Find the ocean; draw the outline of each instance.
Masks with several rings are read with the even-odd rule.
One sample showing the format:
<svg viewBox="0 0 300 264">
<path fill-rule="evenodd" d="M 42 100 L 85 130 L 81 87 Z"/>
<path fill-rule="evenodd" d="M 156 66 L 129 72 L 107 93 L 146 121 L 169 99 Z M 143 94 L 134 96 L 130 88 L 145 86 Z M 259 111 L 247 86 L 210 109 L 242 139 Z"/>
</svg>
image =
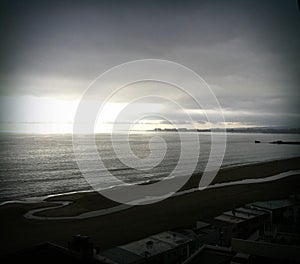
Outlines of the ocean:
<svg viewBox="0 0 300 264">
<path fill-rule="evenodd" d="M 82 175 L 78 168 L 73 150 L 71 134 L 13 134 L 3 133 L 0 137 L 1 144 L 0 155 L 0 202 L 15 200 L 79 191 L 92 190 Z M 146 132 L 142 133 L 132 133 L 129 138 L 121 132 L 114 144 L 118 144 L 120 150 L 129 142 L 132 152 L 138 157 L 142 159 L 150 155 L 149 140 L 154 136 L 159 136 L 165 140 L 167 149 L 164 157 L 161 162 L 152 168 L 139 170 L 131 168 L 121 162 L 114 152 L 109 134 L 96 134 L 96 142 L 99 155 L 108 170 L 116 177 L 127 183 L 143 183 L 164 178 L 175 168 L 180 156 L 181 143 L 178 134 L 173 132 Z M 228 133 L 226 149 L 222 167 L 227 167 L 300 156 L 300 145 L 288 145 L 270 144 L 267 142 L 280 140 L 287 141 L 300 141 L 300 134 L 232 133 Z M 198 133 L 200 144 L 200 155 L 195 172 L 202 172 L 205 167 L 210 151 L 210 135 L 206 133 Z M 101 180 L 101 188 L 108 188 L 116 185 L 117 183 L 99 172 L 99 177 L 103 176 Z M 160 141 L 154 141 L 152 146 L 159 154 L 164 146 Z M 122 158 L 129 158 L 127 151 L 121 152 Z M 189 167 L 189 157 L 185 157 L 184 164 Z M 187 140 L 184 144 L 194 144 L 194 142 Z M 254 140 L 260 140 L 261 144 L 255 144 Z M 86 159 L 90 158 L 87 151 Z M 181 170 L 184 174 L 184 165 Z"/>
</svg>

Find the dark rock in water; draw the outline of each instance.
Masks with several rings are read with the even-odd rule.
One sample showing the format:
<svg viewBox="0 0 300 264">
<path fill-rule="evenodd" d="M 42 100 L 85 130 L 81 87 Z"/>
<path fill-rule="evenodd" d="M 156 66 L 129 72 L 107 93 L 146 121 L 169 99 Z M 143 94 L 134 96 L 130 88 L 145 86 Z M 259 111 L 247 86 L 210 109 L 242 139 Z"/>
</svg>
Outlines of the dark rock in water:
<svg viewBox="0 0 300 264">
<path fill-rule="evenodd" d="M 284 142 L 280 140 L 278 141 L 274 141 L 270 143 L 274 144 L 283 144 Z"/>
<path fill-rule="evenodd" d="M 300 142 L 294 142 L 284 141 L 278 140 L 280 141 L 273 141 L 268 143 L 273 144 L 294 144 L 299 145 L 300 143 Z"/>
<path fill-rule="evenodd" d="M 257 140 L 255 140 L 255 143 L 261 143 L 261 141 Z"/>
</svg>

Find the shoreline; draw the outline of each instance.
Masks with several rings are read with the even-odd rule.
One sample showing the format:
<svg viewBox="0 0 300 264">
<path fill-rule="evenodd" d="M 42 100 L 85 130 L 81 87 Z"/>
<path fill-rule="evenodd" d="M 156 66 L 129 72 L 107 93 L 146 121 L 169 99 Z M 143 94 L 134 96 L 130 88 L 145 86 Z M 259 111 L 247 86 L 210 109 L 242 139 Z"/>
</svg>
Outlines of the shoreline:
<svg viewBox="0 0 300 264">
<path fill-rule="evenodd" d="M 28 219 L 43 220 L 62 220 L 81 219 L 85 219 L 94 217 L 101 216 L 117 212 L 128 209 L 135 205 L 127 205 L 125 204 L 117 205 L 113 207 L 105 208 L 93 211 L 89 211 L 78 215 L 70 216 L 50 216 L 36 215 L 36 213 L 44 212 L 49 210 L 53 210 L 58 208 L 62 208 L 71 204 L 71 201 L 60 201 L 50 202 L 43 200 L 47 203 L 52 203 L 55 205 L 44 208 L 40 208 L 31 210 L 24 214 L 24 217 Z M 231 186 L 238 185 L 249 184 L 262 183 L 279 180 L 288 177 L 296 175 L 300 175 L 300 169 L 298 170 L 290 170 L 282 173 L 267 177 L 261 178 L 251 179 L 247 179 L 236 181 L 222 183 L 218 183 L 211 185 L 204 189 L 195 188 L 175 193 L 172 197 L 182 196 L 194 192 L 199 192 L 207 189 L 211 189 Z M 60 203 L 60 206 L 55 204 Z M 152 198 L 147 198 L 150 200 Z"/>
<path fill-rule="evenodd" d="M 0 202 L 0 207 L 7 204 L 19 203 L 23 204 L 30 203 L 39 203 L 50 198 L 73 195 L 84 193 L 90 193 L 97 192 L 93 189 L 89 189 L 89 190 L 70 191 L 61 193 L 45 195 L 41 196 L 30 197 L 26 197 L 18 200 L 9 200 Z M 285 159 L 278 159 L 272 160 L 274 159 L 267 160 L 260 162 L 251 162 L 239 164 L 228 165 L 221 167 L 219 172 L 217 173 L 224 173 L 228 170 L 243 168 L 250 166 L 263 166 L 270 163 L 277 162 L 286 161 L 290 161 L 299 159 L 299 163 L 300 161 L 300 156 L 298 157 L 293 157 Z M 201 176 L 203 172 L 199 172 L 197 173 L 196 173 L 191 176 L 192 180 L 188 180 L 186 184 L 184 189 L 186 189 L 188 185 L 190 189 L 194 187 L 189 186 L 191 185 L 191 181 L 196 177 L 201 177 Z M 103 191 L 106 190 L 117 188 L 125 186 L 126 185 L 114 185 L 116 186 L 112 186 L 105 188 L 102 189 Z M 147 181 L 138 184 L 150 184 L 156 182 L 156 181 L 147 180 Z M 218 175 L 212 182 L 210 185 L 216 183 L 214 182 L 220 183 L 224 181 L 218 181 Z M 228 180 L 223 182 L 226 182 L 230 179 L 226 179 Z M 196 183 L 192 183 L 193 186 Z"/>
<path fill-rule="evenodd" d="M 95 243 L 104 249 L 137 240 L 159 232 L 176 228 L 193 226 L 197 220 L 208 221 L 222 212 L 251 202 L 275 199 L 282 199 L 300 190 L 300 172 L 290 176 L 272 181 L 256 183 L 226 186 L 221 186 L 217 188 L 208 188 L 202 191 L 190 192 L 183 195 L 173 196 L 160 202 L 148 205 L 134 206 L 127 209 L 99 216 L 82 219 L 42 220 L 28 219 L 23 216 L 29 211 L 49 207 L 48 203 L 10 203 L 0 207 L 0 216 L 2 227 L 2 238 L 5 242 L 0 251 L 0 255 L 9 253 L 47 241 L 63 246 L 76 234 L 89 235 Z M 300 169 L 300 158 L 289 159 L 257 164 L 222 170 L 213 184 L 225 182 L 229 179 L 234 181 L 252 178 L 262 181 L 267 177 L 289 171 Z M 59 201 L 72 201 L 72 203 L 61 208 L 47 210 L 38 214 L 48 216 L 60 216 L 77 215 L 81 213 L 93 211 L 104 207 L 108 208 L 117 205 L 95 192 L 80 193 L 51 197 L 46 200 L 59 206 Z M 189 186 L 197 182 L 195 178 L 181 191 L 187 190 Z"/>
</svg>

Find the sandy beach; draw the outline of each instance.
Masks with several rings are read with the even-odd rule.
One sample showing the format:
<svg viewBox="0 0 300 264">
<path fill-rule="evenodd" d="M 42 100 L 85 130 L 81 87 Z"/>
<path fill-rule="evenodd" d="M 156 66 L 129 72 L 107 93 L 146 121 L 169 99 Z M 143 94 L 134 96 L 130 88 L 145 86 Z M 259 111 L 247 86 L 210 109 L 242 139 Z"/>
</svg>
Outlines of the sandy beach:
<svg viewBox="0 0 300 264">
<path fill-rule="evenodd" d="M 110 201 L 96 192 L 73 194 L 48 198 L 46 202 L 34 203 L 12 203 L 1 206 L 0 211 L 2 231 L 2 241 L 1 254 L 19 250 L 45 241 L 49 241 L 66 247 L 73 234 L 81 234 L 90 236 L 95 243 L 102 249 L 136 240 L 161 231 L 184 226 L 192 226 L 197 219 L 208 220 L 225 210 L 254 201 L 283 198 L 295 192 L 299 192 L 300 188 L 299 174 L 268 182 L 242 185 L 235 185 L 209 189 L 172 197 L 158 203 L 142 206 L 136 206 L 101 216 L 84 219 L 54 220 L 36 220 L 24 218 L 24 214 L 33 209 L 59 205 L 58 201 L 69 201 L 68 205 L 57 209 L 50 209 L 36 214 L 40 216 L 74 216 L 91 211 L 118 206 L 116 202 Z M 300 158 L 288 159 L 222 169 L 218 174 L 213 183 L 231 182 L 249 178 L 264 178 L 288 171 L 300 169 Z M 181 190 L 188 190 L 198 185 L 201 175 L 194 175 Z"/>
</svg>

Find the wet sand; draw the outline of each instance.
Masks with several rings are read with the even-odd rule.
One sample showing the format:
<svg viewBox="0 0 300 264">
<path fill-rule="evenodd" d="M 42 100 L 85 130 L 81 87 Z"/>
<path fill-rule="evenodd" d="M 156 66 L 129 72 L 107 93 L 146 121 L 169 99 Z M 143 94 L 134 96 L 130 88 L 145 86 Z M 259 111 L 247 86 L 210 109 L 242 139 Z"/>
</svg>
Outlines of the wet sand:
<svg viewBox="0 0 300 264">
<path fill-rule="evenodd" d="M 290 194 L 300 191 L 300 175 L 294 175 L 286 178 L 270 182 L 230 186 L 196 192 L 169 198 L 158 203 L 142 206 L 135 206 L 128 209 L 105 215 L 86 219 L 56 220 L 37 220 L 27 219 L 23 216 L 28 210 L 52 205 L 47 203 L 29 204 L 11 203 L 0 207 L 2 243 L 0 254 L 4 254 L 34 245 L 45 241 L 49 241 L 66 247 L 73 234 L 80 234 L 89 235 L 100 248 L 106 248 L 136 240 L 154 233 L 173 228 L 193 225 L 197 219 L 208 220 L 225 210 L 253 201 L 284 198 Z M 300 158 L 289 159 L 229 168 L 221 170 L 213 183 L 233 181 L 249 178 L 261 178 L 281 173 L 290 170 L 300 169 Z M 103 197 L 97 193 L 80 193 L 49 198 L 48 201 L 73 201 L 68 206 L 38 213 L 45 216 L 69 216 L 100 209 L 116 206 L 118 204 Z M 198 184 L 200 175 L 194 175 L 183 189 L 187 190 Z"/>
</svg>

